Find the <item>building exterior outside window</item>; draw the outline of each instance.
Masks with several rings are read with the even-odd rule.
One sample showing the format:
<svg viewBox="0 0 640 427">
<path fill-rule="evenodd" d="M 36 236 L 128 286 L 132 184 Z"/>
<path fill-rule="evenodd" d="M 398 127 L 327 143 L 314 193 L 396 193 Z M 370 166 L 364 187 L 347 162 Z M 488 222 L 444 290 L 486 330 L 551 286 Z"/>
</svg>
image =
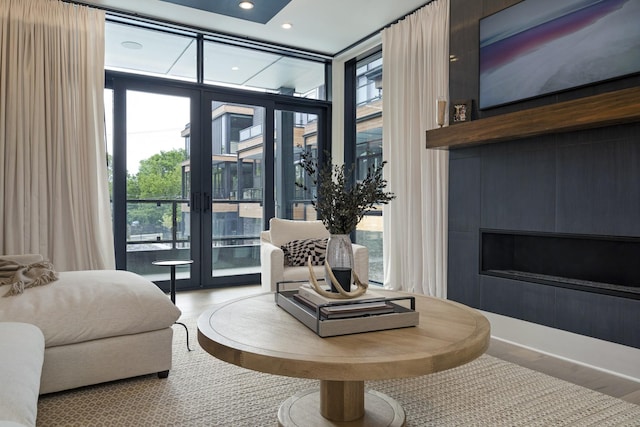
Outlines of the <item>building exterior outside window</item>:
<svg viewBox="0 0 640 427">
<path fill-rule="evenodd" d="M 355 153 L 356 179 L 363 179 L 369 168 L 379 165 L 382 161 L 382 60 L 381 51 L 357 62 L 355 69 L 356 95 L 355 101 L 356 107 L 355 125 L 356 129 Z M 381 210 L 367 213 L 356 229 L 356 241 L 369 249 L 370 281 L 383 283 L 382 243 L 383 235 L 382 214 Z"/>
</svg>

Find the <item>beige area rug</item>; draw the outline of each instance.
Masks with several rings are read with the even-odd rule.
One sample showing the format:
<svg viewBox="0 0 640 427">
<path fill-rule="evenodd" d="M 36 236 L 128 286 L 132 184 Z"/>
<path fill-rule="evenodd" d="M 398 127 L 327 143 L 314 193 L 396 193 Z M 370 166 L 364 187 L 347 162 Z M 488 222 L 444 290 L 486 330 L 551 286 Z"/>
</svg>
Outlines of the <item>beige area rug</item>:
<svg viewBox="0 0 640 427">
<path fill-rule="evenodd" d="M 121 426 L 125 427 L 168 426 L 277 426 L 277 411 L 280 404 L 296 392 L 319 385 L 317 381 L 277 376 L 255 372 L 219 361 L 200 348 L 197 343 L 196 319 L 187 319 L 193 352 L 186 351 L 184 328 L 174 325 L 173 367 L 168 378 L 163 380 L 151 375 L 42 396 L 38 408 L 38 426 Z M 366 386 L 395 398 L 405 409 L 407 426 L 640 426 L 640 407 L 492 357 L 485 355 L 470 363 L 448 371 L 411 379 L 376 381 L 368 382 Z"/>
</svg>

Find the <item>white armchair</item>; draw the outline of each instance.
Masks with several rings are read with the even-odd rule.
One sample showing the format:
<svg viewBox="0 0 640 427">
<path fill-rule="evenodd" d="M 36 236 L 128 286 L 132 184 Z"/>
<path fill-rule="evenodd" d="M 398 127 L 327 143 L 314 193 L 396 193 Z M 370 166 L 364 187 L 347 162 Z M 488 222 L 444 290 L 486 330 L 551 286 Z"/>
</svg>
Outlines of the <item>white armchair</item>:
<svg viewBox="0 0 640 427">
<path fill-rule="evenodd" d="M 321 221 L 303 221 L 272 218 L 270 222 L 270 230 L 261 232 L 260 244 L 261 266 L 261 278 L 262 290 L 272 292 L 276 290 L 276 283 L 284 281 L 309 280 L 308 266 L 285 266 L 284 253 L 282 246 L 294 240 L 321 238 L 330 237 L 329 233 Z M 368 249 L 363 245 L 352 244 L 354 255 L 354 269 L 361 282 L 368 283 L 368 262 Z M 324 266 L 313 266 L 317 278 L 324 277 Z"/>
</svg>

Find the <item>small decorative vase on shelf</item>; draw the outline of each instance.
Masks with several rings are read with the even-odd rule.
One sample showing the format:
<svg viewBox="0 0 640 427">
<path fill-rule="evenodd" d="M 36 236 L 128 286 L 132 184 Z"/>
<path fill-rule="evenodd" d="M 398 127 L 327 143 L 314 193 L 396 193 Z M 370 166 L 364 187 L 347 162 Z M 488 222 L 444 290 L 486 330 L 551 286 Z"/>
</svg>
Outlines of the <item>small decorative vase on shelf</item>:
<svg viewBox="0 0 640 427">
<path fill-rule="evenodd" d="M 352 247 L 349 234 L 331 234 L 328 240 L 326 251 L 326 261 L 330 267 L 333 274 L 344 291 L 348 292 L 351 290 L 352 276 L 352 272 L 354 265 L 354 261 Z M 331 284 L 331 292 L 338 292 L 332 282 L 327 268 L 325 274 L 325 279 L 326 283 Z"/>
</svg>

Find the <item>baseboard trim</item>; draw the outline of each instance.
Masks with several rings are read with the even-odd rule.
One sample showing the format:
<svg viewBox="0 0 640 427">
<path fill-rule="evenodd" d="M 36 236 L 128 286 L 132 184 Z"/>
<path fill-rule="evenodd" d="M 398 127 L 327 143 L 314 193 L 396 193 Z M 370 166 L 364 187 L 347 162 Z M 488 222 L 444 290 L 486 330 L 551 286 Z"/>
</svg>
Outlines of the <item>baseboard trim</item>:
<svg viewBox="0 0 640 427">
<path fill-rule="evenodd" d="M 640 349 L 585 336 L 524 321 L 493 313 L 481 311 L 491 322 L 491 332 L 492 338 L 585 366 L 630 380 L 640 382 Z"/>
</svg>

